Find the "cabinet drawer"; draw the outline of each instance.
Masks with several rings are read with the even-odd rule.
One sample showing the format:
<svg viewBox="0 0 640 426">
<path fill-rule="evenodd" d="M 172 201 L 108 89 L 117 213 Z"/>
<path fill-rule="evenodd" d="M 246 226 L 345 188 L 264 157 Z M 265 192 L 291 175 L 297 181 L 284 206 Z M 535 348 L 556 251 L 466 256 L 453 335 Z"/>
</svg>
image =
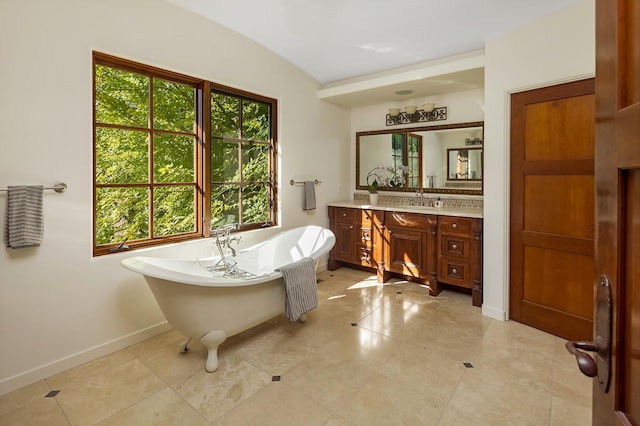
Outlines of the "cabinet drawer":
<svg viewBox="0 0 640 426">
<path fill-rule="evenodd" d="M 470 272 L 471 266 L 469 262 L 443 258 L 441 262 L 440 280 L 448 283 L 470 288 L 472 287 L 470 276 Z"/>
<path fill-rule="evenodd" d="M 335 220 L 341 222 L 348 222 L 353 223 L 357 222 L 357 217 L 361 210 L 357 209 L 336 207 L 335 210 Z"/>
<path fill-rule="evenodd" d="M 469 258 L 470 254 L 470 238 L 466 237 L 446 235 L 441 235 L 441 252 L 443 256 L 457 256 L 462 257 Z"/>
<path fill-rule="evenodd" d="M 440 217 L 440 229 L 441 233 L 445 233 L 462 234 L 468 235 L 471 230 L 471 219 L 462 218 L 454 217 Z"/>
<path fill-rule="evenodd" d="M 385 215 L 385 225 L 388 227 L 397 227 L 416 228 L 424 230 L 429 228 L 429 222 L 435 220 L 434 216 L 419 214 L 399 212 L 387 212 Z"/>
</svg>

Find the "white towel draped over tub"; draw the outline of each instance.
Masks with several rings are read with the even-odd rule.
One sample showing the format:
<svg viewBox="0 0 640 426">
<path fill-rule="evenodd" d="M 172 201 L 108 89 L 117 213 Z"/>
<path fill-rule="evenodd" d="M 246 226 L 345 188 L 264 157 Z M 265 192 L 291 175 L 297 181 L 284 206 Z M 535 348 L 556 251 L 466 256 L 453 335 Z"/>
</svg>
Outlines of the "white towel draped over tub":
<svg viewBox="0 0 640 426">
<path fill-rule="evenodd" d="M 305 313 L 318 306 L 317 295 L 317 282 L 315 268 L 315 261 L 309 257 L 305 257 L 297 261 L 281 267 L 275 270 L 282 273 L 286 289 L 285 306 L 286 317 L 291 321 L 296 321 Z"/>
<path fill-rule="evenodd" d="M 42 208 L 43 194 L 44 187 L 40 185 L 32 186 L 8 186 L 7 215 L 5 233 L 5 243 L 7 247 L 16 248 L 33 247 L 38 246 L 42 243 L 44 225 Z"/>
</svg>

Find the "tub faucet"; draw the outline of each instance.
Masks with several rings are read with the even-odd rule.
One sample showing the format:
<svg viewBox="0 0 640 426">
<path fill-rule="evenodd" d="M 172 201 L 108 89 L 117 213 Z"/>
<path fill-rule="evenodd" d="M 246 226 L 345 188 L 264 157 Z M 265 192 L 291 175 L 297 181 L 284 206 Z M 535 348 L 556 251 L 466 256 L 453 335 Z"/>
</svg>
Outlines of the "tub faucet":
<svg viewBox="0 0 640 426">
<path fill-rule="evenodd" d="M 241 237 L 239 236 L 235 236 L 231 237 L 227 237 L 226 242 L 226 247 L 232 252 L 232 256 L 235 257 L 236 257 L 236 251 L 234 247 L 230 244 L 233 242 L 239 243 L 241 241 Z"/>
<path fill-rule="evenodd" d="M 235 248 L 231 246 L 231 242 L 241 242 L 241 237 L 237 236 L 231 237 L 231 231 L 237 228 L 237 224 L 231 224 L 229 225 L 225 225 L 215 228 L 212 233 L 215 238 L 214 244 L 217 247 L 220 258 L 216 266 L 220 265 L 220 268 L 224 270 L 227 273 L 235 272 L 237 262 L 235 261 L 236 253 Z M 225 252 L 227 248 L 232 254 L 232 259 L 227 259 Z"/>
</svg>

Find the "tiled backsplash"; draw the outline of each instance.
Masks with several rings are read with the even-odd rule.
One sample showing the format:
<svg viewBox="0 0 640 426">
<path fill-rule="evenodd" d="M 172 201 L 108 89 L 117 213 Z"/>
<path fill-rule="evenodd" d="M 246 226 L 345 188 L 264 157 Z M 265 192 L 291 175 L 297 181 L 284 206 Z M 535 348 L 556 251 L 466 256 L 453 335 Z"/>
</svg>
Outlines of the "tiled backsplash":
<svg viewBox="0 0 640 426">
<path fill-rule="evenodd" d="M 430 202 L 437 200 L 438 198 L 443 201 L 444 207 L 455 207 L 478 208 L 483 208 L 483 198 L 472 197 L 466 198 L 459 196 L 453 197 L 449 197 L 445 194 L 425 194 L 424 197 L 425 201 Z M 395 195 L 379 194 L 379 204 L 391 206 L 396 205 L 411 205 L 417 198 L 415 194 L 407 195 Z M 360 203 L 367 203 L 369 199 L 369 194 L 365 193 L 354 193 L 354 201 Z"/>
</svg>

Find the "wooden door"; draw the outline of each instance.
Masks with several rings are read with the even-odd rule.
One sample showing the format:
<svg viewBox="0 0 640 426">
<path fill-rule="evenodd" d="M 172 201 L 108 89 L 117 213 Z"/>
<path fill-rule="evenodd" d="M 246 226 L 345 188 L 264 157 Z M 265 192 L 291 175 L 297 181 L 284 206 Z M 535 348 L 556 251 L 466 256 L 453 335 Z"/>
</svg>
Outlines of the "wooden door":
<svg viewBox="0 0 640 426">
<path fill-rule="evenodd" d="M 607 276 L 611 282 L 612 300 L 611 383 L 605 390 L 594 380 L 593 405 L 593 425 L 640 425 L 640 1 L 596 0 L 596 99 L 598 120 L 596 126 L 596 176 L 597 204 L 596 277 Z M 598 376 L 603 373 L 598 364 Z"/>
<path fill-rule="evenodd" d="M 510 235 L 510 318 L 570 340 L 589 340 L 592 334 L 593 304 L 592 278 L 595 270 L 594 249 L 594 128 L 595 119 L 594 80 L 589 79 L 515 94 L 511 98 L 511 202 Z"/>
</svg>

